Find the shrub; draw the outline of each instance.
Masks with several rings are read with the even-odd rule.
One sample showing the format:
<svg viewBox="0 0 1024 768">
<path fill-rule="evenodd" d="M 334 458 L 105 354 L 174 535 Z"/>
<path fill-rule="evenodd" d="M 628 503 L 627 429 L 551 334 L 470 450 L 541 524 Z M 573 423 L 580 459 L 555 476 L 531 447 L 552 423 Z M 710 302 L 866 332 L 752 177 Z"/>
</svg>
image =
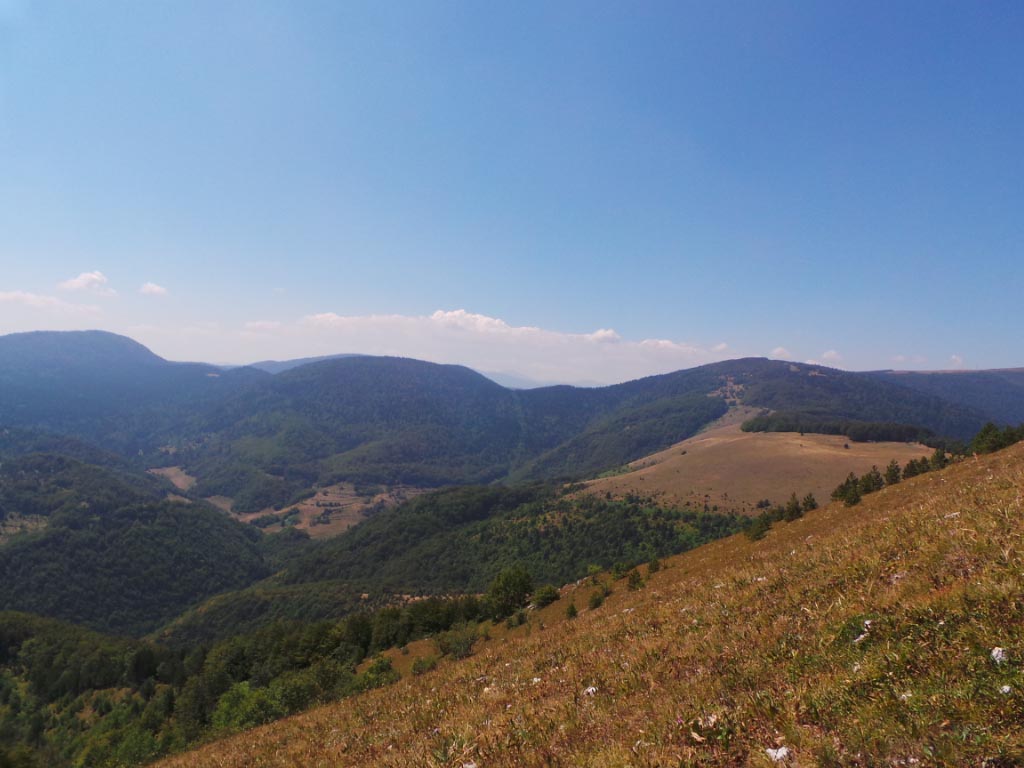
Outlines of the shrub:
<svg viewBox="0 0 1024 768">
<path fill-rule="evenodd" d="M 471 625 L 459 625 L 450 630 L 438 634 L 435 638 L 435 643 L 440 654 L 450 656 L 456 659 L 466 658 L 472 654 L 472 649 L 478 637 L 476 627 Z"/>
<path fill-rule="evenodd" d="M 434 656 L 427 656 L 415 659 L 411 669 L 412 674 L 418 676 L 430 671 L 437 667 L 438 657 Z"/>
<path fill-rule="evenodd" d="M 638 569 L 634 569 L 629 572 L 627 583 L 629 590 L 634 591 L 641 589 L 644 585 L 644 581 Z"/>
<path fill-rule="evenodd" d="M 544 585 L 535 592 L 532 601 L 538 610 L 543 608 L 558 600 L 560 596 L 558 589 L 551 585 Z"/>
</svg>

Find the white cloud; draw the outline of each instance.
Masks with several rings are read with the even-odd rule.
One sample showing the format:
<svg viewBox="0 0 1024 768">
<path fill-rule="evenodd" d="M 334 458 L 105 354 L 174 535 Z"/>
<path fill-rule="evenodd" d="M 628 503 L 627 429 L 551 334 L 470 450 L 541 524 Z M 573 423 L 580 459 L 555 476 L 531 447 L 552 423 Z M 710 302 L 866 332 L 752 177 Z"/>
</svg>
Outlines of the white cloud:
<svg viewBox="0 0 1024 768">
<path fill-rule="evenodd" d="M 589 333 L 570 333 L 529 326 L 514 326 L 501 319 L 460 309 L 436 311 L 424 316 L 392 315 L 343 315 L 331 312 L 307 315 L 298 326 L 283 326 L 279 332 L 289 345 L 287 355 L 309 355 L 345 352 L 400 355 L 447 363 L 460 363 L 482 370 L 507 370 L 540 381 L 589 382 L 613 383 L 653 374 L 672 371 L 722 359 L 724 348 L 710 349 L 689 343 L 665 339 L 628 340 L 612 329 L 602 328 Z"/>
<path fill-rule="evenodd" d="M 278 321 L 250 321 L 243 324 L 246 331 L 255 333 L 271 331 L 279 329 L 282 325 L 282 323 Z"/>
<path fill-rule="evenodd" d="M 723 352 L 728 349 L 728 344 L 723 341 L 711 347 L 711 351 L 716 352 Z"/>
<path fill-rule="evenodd" d="M 833 349 L 829 349 L 821 354 L 822 360 L 829 362 L 840 362 L 843 358 L 841 354 L 837 351 Z"/>
<path fill-rule="evenodd" d="M 964 367 L 965 363 L 964 359 L 961 355 L 957 354 L 950 355 L 950 363 L 953 368 L 959 369 Z"/>
<path fill-rule="evenodd" d="M 117 292 L 108 286 L 108 279 L 102 272 L 98 271 L 84 272 L 73 278 L 64 281 L 58 284 L 59 289 L 65 291 L 85 291 L 102 296 L 115 296 Z"/>
<path fill-rule="evenodd" d="M 621 337 L 614 329 L 599 329 L 589 334 L 585 334 L 584 338 L 589 341 L 599 343 L 613 343 L 621 341 Z"/>
<path fill-rule="evenodd" d="M 770 357 L 778 359 L 785 359 L 787 360 L 792 358 L 791 352 L 786 348 L 782 346 L 778 346 L 771 351 Z"/>
<path fill-rule="evenodd" d="M 146 282 L 139 288 L 139 293 L 144 295 L 159 296 L 163 296 L 167 295 L 168 291 L 165 287 L 151 282 Z"/>
<path fill-rule="evenodd" d="M 77 314 L 95 313 L 99 311 L 98 307 L 92 305 L 72 304 L 57 297 L 21 291 L 14 291 L 4 292 L 0 291 L 0 303 L 21 305 L 35 309 Z"/>
</svg>

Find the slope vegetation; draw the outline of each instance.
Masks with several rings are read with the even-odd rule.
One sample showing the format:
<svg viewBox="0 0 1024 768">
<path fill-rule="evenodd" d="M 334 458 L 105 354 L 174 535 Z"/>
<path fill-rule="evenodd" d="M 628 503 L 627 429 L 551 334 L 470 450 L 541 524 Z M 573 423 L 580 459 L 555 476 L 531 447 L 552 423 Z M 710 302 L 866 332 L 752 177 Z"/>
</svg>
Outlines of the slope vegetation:
<svg viewBox="0 0 1024 768">
<path fill-rule="evenodd" d="M 0 610 L 22 610 L 75 622 L 101 631 L 141 634 L 173 618 L 194 603 L 222 591 L 245 587 L 269 573 L 257 546 L 259 533 L 204 505 L 164 503 L 165 486 L 156 478 L 103 468 L 58 455 L 32 454 L 0 464 L 0 581 Z"/>
<path fill-rule="evenodd" d="M 1024 753 L 1024 602 L 1021 575 L 1024 564 L 1024 445 L 886 488 L 851 509 L 833 504 L 793 522 L 777 525 L 760 542 L 734 536 L 670 560 L 635 593 L 618 582 L 610 599 L 572 620 L 561 618 L 570 599 L 582 608 L 592 585 L 564 589 L 561 598 L 508 635 L 478 641 L 473 658 L 443 663 L 433 672 L 231 738 L 164 762 L 163 766 L 350 766 L 753 765 L 1019 765 Z"/>
<path fill-rule="evenodd" d="M 1006 424 L 1024 423 L 1024 368 L 980 371 L 915 372 L 903 371 L 885 371 L 871 374 L 877 378 L 943 399 L 986 414 L 993 420 Z"/>
</svg>

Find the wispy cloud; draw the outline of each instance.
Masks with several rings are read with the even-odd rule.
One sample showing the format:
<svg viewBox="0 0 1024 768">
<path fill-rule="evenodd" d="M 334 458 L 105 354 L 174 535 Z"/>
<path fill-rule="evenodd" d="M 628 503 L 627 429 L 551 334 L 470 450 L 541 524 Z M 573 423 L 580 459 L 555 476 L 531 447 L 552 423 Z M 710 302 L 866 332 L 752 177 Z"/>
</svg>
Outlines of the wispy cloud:
<svg viewBox="0 0 1024 768">
<path fill-rule="evenodd" d="M 9 291 L 0 293 L 0 303 L 25 306 L 33 309 L 75 314 L 93 314 L 99 311 L 98 306 L 69 303 L 57 297 L 22 291 Z"/>
<path fill-rule="evenodd" d="M 152 296 L 164 296 L 168 294 L 168 290 L 162 286 L 152 282 L 146 282 L 140 287 L 139 292 L 140 294 Z"/>
<path fill-rule="evenodd" d="M 102 272 L 98 271 L 82 272 L 76 277 L 64 281 L 58 284 L 58 288 L 63 291 L 76 292 L 87 292 L 101 296 L 115 296 L 117 292 L 108 286 L 109 280 Z"/>
<path fill-rule="evenodd" d="M 778 346 L 771 351 L 770 356 L 772 358 L 788 360 L 793 357 L 791 352 L 786 348 L 782 346 Z"/>
<path fill-rule="evenodd" d="M 551 381 L 612 383 L 724 359 L 726 348 L 720 344 L 708 349 L 688 342 L 665 339 L 626 340 L 615 329 L 601 328 L 589 333 L 570 333 L 529 326 L 515 326 L 499 318 L 457 309 L 436 311 L 429 315 L 343 315 L 332 312 L 312 314 L 303 318 L 297 329 L 283 329 L 289 332 L 311 335 L 317 340 L 318 352 L 353 352 L 410 356 L 442 362 L 460 363 L 484 370 L 514 370 L 535 380 Z"/>
<path fill-rule="evenodd" d="M 950 363 L 952 367 L 956 369 L 960 369 L 965 367 L 965 360 L 961 355 L 957 354 L 950 355 Z"/>
</svg>

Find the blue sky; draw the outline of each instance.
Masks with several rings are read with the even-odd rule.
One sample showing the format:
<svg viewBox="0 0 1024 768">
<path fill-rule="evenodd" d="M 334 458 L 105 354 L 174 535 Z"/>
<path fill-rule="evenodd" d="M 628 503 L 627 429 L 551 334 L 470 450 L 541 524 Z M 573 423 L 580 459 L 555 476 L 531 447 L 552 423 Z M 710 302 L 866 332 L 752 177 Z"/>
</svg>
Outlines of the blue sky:
<svg viewBox="0 0 1024 768">
<path fill-rule="evenodd" d="M 45 2 L 0 0 L 0 333 L 39 328 L 98 327 L 129 334 L 170 358 L 231 362 L 351 351 L 408 355 L 552 381 L 609 382 L 743 354 L 812 359 L 851 369 L 1024 366 L 1024 151 L 1024 5 L 1013 2 L 392 3 L 320 2 Z"/>
</svg>

